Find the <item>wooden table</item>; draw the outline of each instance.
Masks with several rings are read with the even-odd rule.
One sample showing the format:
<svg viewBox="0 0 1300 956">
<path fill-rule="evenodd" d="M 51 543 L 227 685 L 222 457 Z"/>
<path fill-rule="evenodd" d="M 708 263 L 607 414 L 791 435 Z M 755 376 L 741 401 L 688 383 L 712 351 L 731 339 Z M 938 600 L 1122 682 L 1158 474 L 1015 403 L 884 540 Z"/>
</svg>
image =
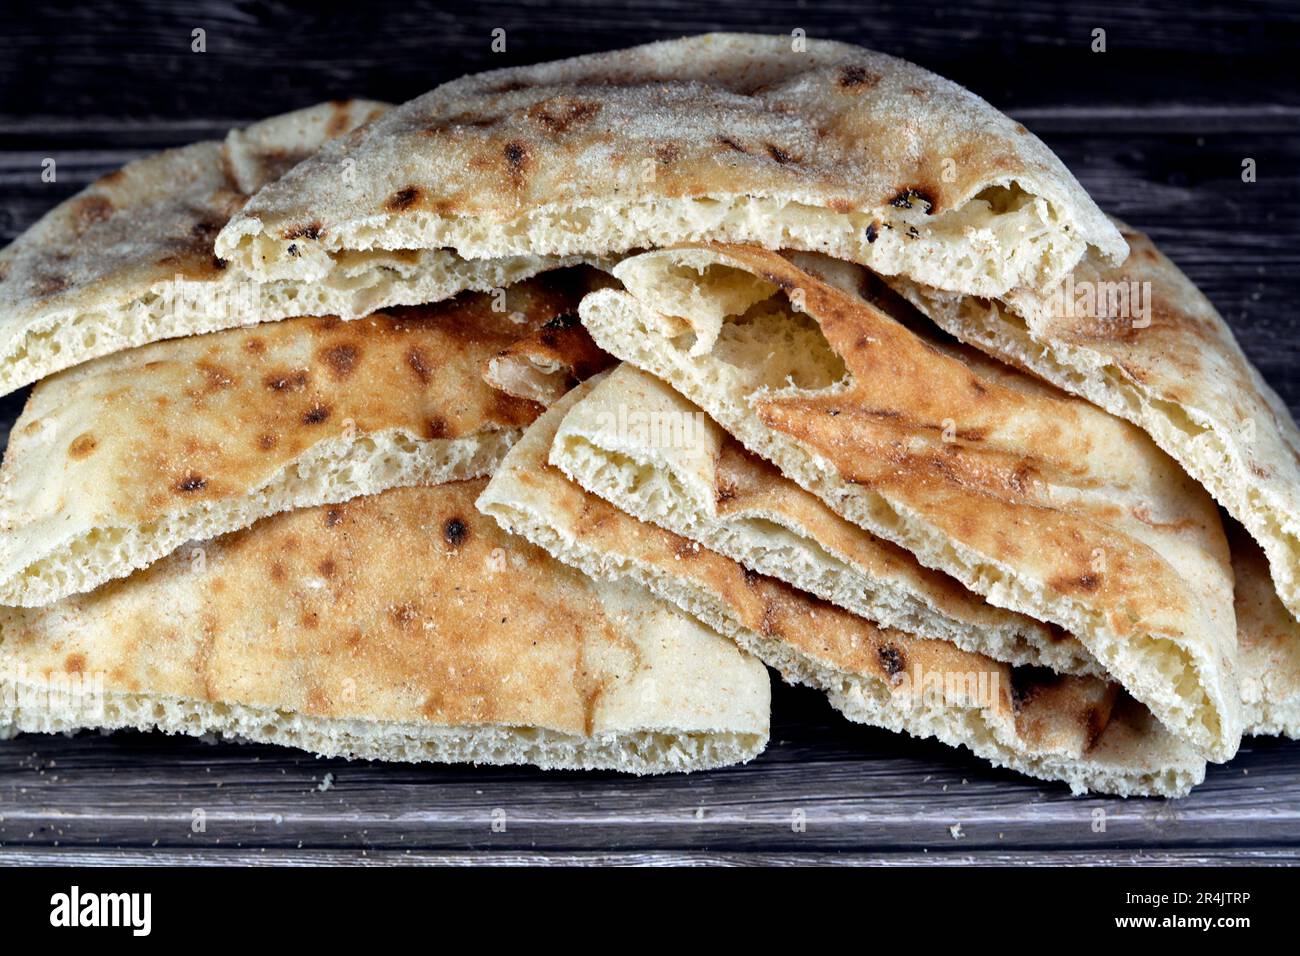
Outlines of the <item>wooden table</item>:
<svg viewBox="0 0 1300 956">
<path fill-rule="evenodd" d="M 7 242 L 48 208 L 109 169 L 149 151 L 223 133 L 230 126 L 326 98 L 359 95 L 399 101 L 464 71 L 539 60 L 709 29 L 806 30 L 808 35 L 852 40 L 913 59 L 971 87 L 1036 131 L 1062 156 L 1104 208 L 1147 230 L 1212 298 L 1273 386 L 1300 412 L 1300 241 L 1300 93 L 1294 80 L 1300 50 L 1300 12 L 1291 4 L 965 2 L 952 8 L 836 2 L 799 7 L 770 0 L 619 5 L 542 2 L 426 6 L 367 2 L 342 13 L 313 13 L 278 3 L 43 4 L 0 15 L 0 238 Z M 132 733 L 59 738 L 28 736 L 0 744 L 0 862 L 370 863 L 503 861 L 796 862 L 1294 862 L 1300 859 L 1300 743 L 1256 739 L 1183 801 L 1085 799 L 985 766 L 961 752 L 846 724 L 814 692 L 778 686 L 770 750 L 748 766 L 708 774 L 637 780 L 612 775 L 352 763 L 263 746 L 206 743 Z M 0 400 L 0 431 L 5 430 L 26 396 Z M 57 159 L 57 183 L 40 181 L 44 157 Z M 490 33 L 507 30 L 507 52 L 490 53 Z M 190 52 L 195 28 L 205 29 L 207 53 Z M 1245 158 L 1256 160 L 1257 182 L 1241 181 Z M 1106 53 L 1090 51 L 1096 28 L 1106 30 Z M 504 833 L 491 827 L 495 809 L 506 812 Z M 793 828 L 794 811 L 803 811 L 807 829 Z"/>
</svg>

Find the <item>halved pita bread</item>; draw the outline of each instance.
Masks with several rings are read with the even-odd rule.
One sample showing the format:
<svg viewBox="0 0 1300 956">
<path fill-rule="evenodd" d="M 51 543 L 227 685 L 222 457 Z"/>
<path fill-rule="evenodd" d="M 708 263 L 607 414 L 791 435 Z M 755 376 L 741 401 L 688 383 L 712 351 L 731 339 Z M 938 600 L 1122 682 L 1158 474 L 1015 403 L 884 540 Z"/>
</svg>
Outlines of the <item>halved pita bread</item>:
<svg viewBox="0 0 1300 956">
<path fill-rule="evenodd" d="M 1281 735 L 1300 739 L 1300 624 L 1281 602 L 1272 586 L 1267 561 L 1259 546 L 1245 530 L 1235 523 L 1229 523 L 1228 531 L 1236 583 L 1235 608 L 1239 631 L 1239 662 L 1246 735 Z"/>
<path fill-rule="evenodd" d="M 639 519 L 664 527 L 765 575 L 773 577 L 887 627 L 945 639 L 966 650 L 1013 664 L 1045 666 L 1059 673 L 1105 675 L 1098 664 L 1076 639 L 1026 616 L 993 607 L 941 572 L 925 568 L 908 552 L 841 518 L 816 497 L 781 475 L 774 466 L 750 454 L 700 410 L 659 380 L 627 364 L 618 366 L 567 412 L 551 448 L 549 461 L 573 481 Z"/>
<path fill-rule="evenodd" d="M 548 768 L 605 768 L 637 773 L 693 770 L 746 761 L 761 752 L 768 738 L 770 682 L 762 665 L 695 621 L 631 588 L 592 582 L 474 512 L 473 502 L 485 483 L 474 481 L 429 488 L 400 489 L 342 504 L 284 513 L 201 546 L 202 562 L 179 553 L 134 576 L 40 610 L 0 610 L 0 729 L 57 733 L 82 728 L 133 728 L 194 735 L 213 734 L 293 746 L 324 755 L 391 760 L 534 764 Z"/>
<path fill-rule="evenodd" d="M 504 393 L 548 406 L 568 392 L 572 387 L 613 365 L 616 360 L 597 346 L 581 323 L 575 306 L 574 311 L 557 316 L 530 334 L 513 343 L 488 360 L 483 373 L 486 382 Z M 611 287 L 615 282 L 607 276 L 604 284 L 592 277 L 588 288 Z M 604 274 L 584 271 L 583 276 Z"/>
<path fill-rule="evenodd" d="M 589 391 L 591 384 L 580 386 L 545 413 L 514 446 L 477 502 L 480 510 L 594 578 L 636 582 L 703 621 L 777 669 L 790 681 L 819 688 L 848 719 L 968 748 L 985 760 L 1040 778 L 1065 781 L 1076 791 L 1181 796 L 1204 777 L 1205 763 L 1192 749 L 1172 736 L 1114 684 L 1087 677 L 1064 677 L 1034 668 L 1014 668 L 941 641 L 876 627 L 862 618 L 761 575 L 669 531 L 640 522 L 573 483 L 546 461 L 557 429 L 569 409 Z"/>
<path fill-rule="evenodd" d="M 585 286 L 579 277 L 547 275 L 511 288 L 502 298 L 472 292 L 438 305 L 399 308 L 345 324 L 333 318 L 301 318 L 159 343 L 96 360 L 40 382 L 13 428 L 0 479 L 0 604 L 45 605 L 146 566 L 184 543 L 236 530 L 277 511 L 338 501 L 391 488 L 487 475 L 513 440 L 541 409 L 534 403 L 502 395 L 483 382 L 480 371 L 492 355 L 574 310 Z"/>
<path fill-rule="evenodd" d="M 328 283 L 257 282 L 213 256 L 213 238 L 250 195 L 329 141 L 343 136 L 382 113 L 388 106 L 364 100 L 323 104 L 269 119 L 229 134 L 225 142 L 207 141 L 145 157 L 108 175 L 51 211 L 0 253 L 0 394 L 5 394 L 55 372 L 110 353 L 164 339 L 302 315 L 334 315 L 355 319 L 383 306 L 438 301 L 466 289 L 486 290 L 504 287 L 553 265 L 540 257 L 526 256 L 500 262 L 467 262 L 446 251 L 369 256 L 363 264 L 344 257 Z M 347 174 L 339 172 L 340 185 L 346 189 Z"/>
<path fill-rule="evenodd" d="M 1238 747 L 1242 722 L 1235 670 L 1236 632 L 1228 551 L 1217 511 L 1208 495 L 1138 429 L 1056 389 L 966 349 L 927 339 L 866 301 L 815 277 L 775 253 L 744 247 L 688 247 L 631 256 L 613 270 L 630 291 L 598 290 L 581 303 L 583 321 L 601 348 L 666 380 L 740 440 L 853 523 L 911 550 L 925 566 L 945 571 L 993 603 L 1059 625 L 1078 637 L 1105 668 L 1172 730 L 1215 760 L 1227 760 Z"/>
<path fill-rule="evenodd" d="M 712 34 L 463 78 L 398 107 L 347 140 L 334 144 L 259 193 L 218 235 L 216 253 L 261 279 L 332 280 L 344 262 L 394 249 L 453 249 L 465 257 L 605 254 L 705 239 L 821 251 L 940 288 L 996 296 L 1021 286 L 1049 289 L 1067 275 L 1090 245 L 1117 262 L 1127 253 L 1123 241 L 1062 163 L 1029 131 L 966 90 L 910 63 L 841 43 L 776 36 Z M 343 188 L 338 171 L 350 162 L 355 188 Z"/>
<path fill-rule="evenodd" d="M 1017 364 L 1143 428 L 1251 532 L 1267 554 L 1276 588 L 1293 615 L 1300 616 L 1300 432 L 1286 407 L 1245 357 L 1230 330 L 1211 303 L 1145 235 L 1116 222 L 1132 248 L 1129 259 L 1118 268 L 1089 255 L 1055 297 L 1012 295 L 1007 304 L 956 297 L 904 283 L 898 289 L 951 333 L 1007 361 Z"/>
</svg>

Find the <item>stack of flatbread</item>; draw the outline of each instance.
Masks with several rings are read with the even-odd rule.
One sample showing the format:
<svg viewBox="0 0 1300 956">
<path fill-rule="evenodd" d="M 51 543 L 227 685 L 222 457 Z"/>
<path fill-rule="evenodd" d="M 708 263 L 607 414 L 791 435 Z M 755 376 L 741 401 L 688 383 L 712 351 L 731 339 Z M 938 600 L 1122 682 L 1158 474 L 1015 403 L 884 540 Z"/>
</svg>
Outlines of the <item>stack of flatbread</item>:
<svg viewBox="0 0 1300 956">
<path fill-rule="evenodd" d="M 357 101 L 316 106 L 130 164 L 59 206 L 0 254 L 0 390 L 35 385 L 10 437 L 0 483 L 0 730 L 45 732 L 125 727 L 283 743 L 323 755 L 669 772 L 742 763 L 765 749 L 770 719 L 768 669 L 820 691 L 845 719 L 966 748 L 990 763 L 1086 792 L 1181 796 L 1236 752 L 1243 734 L 1300 734 L 1300 432 L 1208 301 L 1142 234 L 1106 216 L 1040 140 L 972 94 L 914 65 L 842 44 L 777 36 L 712 35 L 462 78 L 398 107 Z"/>
</svg>

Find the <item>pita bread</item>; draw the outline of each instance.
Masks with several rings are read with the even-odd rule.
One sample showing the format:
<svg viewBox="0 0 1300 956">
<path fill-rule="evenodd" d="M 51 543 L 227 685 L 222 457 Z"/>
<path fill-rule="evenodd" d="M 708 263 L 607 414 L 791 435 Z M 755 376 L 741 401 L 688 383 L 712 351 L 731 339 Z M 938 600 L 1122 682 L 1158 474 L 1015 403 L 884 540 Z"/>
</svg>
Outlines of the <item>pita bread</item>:
<svg viewBox="0 0 1300 956">
<path fill-rule="evenodd" d="M 1300 616 L 1300 432 L 1286 407 L 1245 357 L 1230 330 L 1211 303 L 1145 235 L 1117 222 L 1132 249 L 1128 261 L 1116 268 L 1089 255 L 1055 298 L 1014 294 L 1005 304 L 956 297 L 906 284 L 899 290 L 951 333 L 1005 360 L 1019 365 L 1143 428 L 1249 530 L 1267 554 L 1276 588 L 1293 615 Z M 1088 306 L 1088 295 L 1102 307 Z"/>
<path fill-rule="evenodd" d="M 39 382 L 12 432 L 0 479 L 0 604 L 42 606 L 146 566 L 188 541 L 212 538 L 282 510 L 335 502 L 393 487 L 485 476 L 539 409 L 533 402 L 507 397 L 482 382 L 481 369 L 491 356 L 575 309 L 584 287 L 579 277 L 544 276 L 511 288 L 502 299 L 474 292 L 433 306 L 397 308 L 346 324 L 332 318 L 301 318 L 159 343 L 99 359 Z"/>
<path fill-rule="evenodd" d="M 1021 286 L 1050 289 L 1075 266 L 1089 245 L 1117 262 L 1127 253 L 1123 241 L 1062 163 L 1029 131 L 966 90 L 907 62 L 840 43 L 809 39 L 804 50 L 787 36 L 712 34 L 463 78 L 398 107 L 344 141 L 334 143 L 255 196 L 221 231 L 216 253 L 262 280 L 330 281 L 345 260 L 390 250 L 453 249 L 465 258 L 607 254 L 705 239 L 820 251 L 940 288 L 991 297 Z M 343 188 L 339 173 L 346 163 L 355 173 L 354 188 Z"/>
<path fill-rule="evenodd" d="M 1295 739 L 1300 738 L 1300 624 L 1282 604 L 1271 584 L 1268 563 L 1260 547 L 1245 530 L 1234 522 L 1228 528 L 1236 583 L 1235 608 L 1239 631 L 1239 650 L 1240 682 L 1245 718 L 1245 733 L 1253 735 L 1282 735 Z"/>
<path fill-rule="evenodd" d="M 1205 764 L 1193 749 L 1173 737 L 1115 685 L 1089 677 L 1064 677 L 1034 668 L 1014 668 L 943 642 L 876 627 L 866 620 L 761 575 L 669 531 L 640 522 L 569 481 L 546 461 L 558 426 L 571 407 L 589 392 L 590 382 L 552 406 L 513 447 L 477 502 L 480 510 L 594 578 L 636 582 L 688 612 L 780 671 L 788 681 L 818 687 L 848 719 L 968 748 L 982 758 L 1035 777 L 1066 781 L 1074 791 L 1181 796 L 1204 777 Z"/>
<path fill-rule="evenodd" d="M 414 761 L 535 764 L 547 768 L 604 768 L 636 773 L 694 770 L 745 761 L 762 752 L 768 736 L 770 683 L 762 665 L 684 615 L 630 588 L 592 582 L 519 539 L 509 537 L 472 508 L 485 483 L 472 481 L 431 488 L 400 489 L 342 504 L 284 513 L 203 545 L 203 566 L 179 553 L 134 576 L 40 610 L 0 610 L 0 725 L 10 732 L 134 728 L 200 736 L 211 734 L 292 746 L 328 756 Z"/>
<path fill-rule="evenodd" d="M 1230 561 L 1217 511 L 1209 497 L 1137 428 L 970 350 L 928 339 L 867 301 L 828 284 L 774 253 L 747 247 L 686 247 L 627 258 L 613 270 L 630 292 L 601 290 L 585 298 L 579 311 L 600 347 L 670 383 L 742 442 L 852 522 L 913 552 L 923 565 L 947 572 L 992 603 L 1058 625 L 1078 637 L 1104 668 L 1172 730 L 1215 760 L 1227 760 L 1238 747 L 1241 730 Z"/>
<path fill-rule="evenodd" d="M 498 289 L 554 265 L 534 255 L 494 263 L 468 262 L 442 251 L 371 256 L 363 264 L 344 256 L 329 283 L 276 282 L 260 284 L 213 256 L 213 237 L 251 193 L 278 177 L 325 142 L 343 136 L 388 108 L 366 100 L 325 104 L 272 118 L 229 134 L 225 142 L 208 141 L 146 157 L 108 175 L 50 212 L 0 253 L 0 395 L 87 360 L 159 340 L 295 316 L 333 314 L 352 320 L 383 306 L 439 301 L 466 289 Z"/>
<path fill-rule="evenodd" d="M 551 447 L 549 461 L 574 482 L 641 520 L 664 527 L 765 575 L 773 577 L 887 627 L 943 638 L 966 650 L 1013 664 L 1048 667 L 1060 673 L 1104 675 L 1097 663 L 1076 639 L 1027 617 L 989 605 L 943 573 L 925 568 L 908 552 L 846 521 L 767 463 L 750 454 L 701 411 L 659 380 L 623 363 L 592 388 L 566 415 Z"/>
<path fill-rule="evenodd" d="M 548 406 L 568 392 L 572 387 L 613 365 L 614 359 L 596 345 L 580 321 L 576 308 L 571 312 L 557 316 L 530 334 L 513 343 L 488 360 L 482 375 L 489 385 L 507 394 Z M 588 289 L 616 285 L 608 276 L 603 283 L 595 277 L 604 274 L 584 269 L 582 274 Z"/>
</svg>

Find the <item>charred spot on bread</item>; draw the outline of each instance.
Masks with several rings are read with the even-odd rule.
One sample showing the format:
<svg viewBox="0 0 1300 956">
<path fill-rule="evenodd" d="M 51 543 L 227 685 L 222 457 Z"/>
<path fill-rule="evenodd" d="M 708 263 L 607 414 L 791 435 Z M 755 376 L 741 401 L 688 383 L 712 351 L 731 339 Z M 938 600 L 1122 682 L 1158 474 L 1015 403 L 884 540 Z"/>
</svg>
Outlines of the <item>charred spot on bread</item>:
<svg viewBox="0 0 1300 956">
<path fill-rule="evenodd" d="M 412 346 L 407 353 L 407 364 L 421 384 L 429 384 L 433 367 L 431 362 L 424 350 L 417 346 Z"/>
<path fill-rule="evenodd" d="M 309 374 L 304 370 L 271 373 L 263 380 L 265 385 L 269 390 L 277 392 L 288 391 L 297 391 L 303 389 L 308 384 Z"/>
<path fill-rule="evenodd" d="M 331 413 L 330 407 L 322 403 L 318 402 L 312 405 L 303 415 L 301 420 L 304 425 L 310 426 L 322 423 L 330 417 Z"/>
<path fill-rule="evenodd" d="M 891 679 L 906 670 L 907 665 L 905 653 L 895 644 L 890 643 L 882 646 L 877 652 L 879 661 L 887 676 Z"/>
<path fill-rule="evenodd" d="M 288 227 L 282 234 L 284 239 L 289 240 L 295 240 L 305 238 L 311 240 L 315 240 L 319 238 L 322 226 L 320 222 L 315 221 Z"/>
<path fill-rule="evenodd" d="M 444 540 L 453 548 L 458 548 L 469 538 L 469 527 L 458 517 L 453 517 L 446 520 L 443 525 L 442 532 Z"/>
<path fill-rule="evenodd" d="M 402 212 L 410 209 L 418 203 L 422 194 L 420 187 L 413 185 L 409 185 L 394 192 L 384 203 L 385 210 L 389 212 Z"/>
<path fill-rule="evenodd" d="M 765 149 L 772 160 L 781 165 L 792 165 L 797 163 L 798 159 L 790 152 L 775 144 L 769 143 L 765 143 Z"/>
<path fill-rule="evenodd" d="M 891 206 L 902 209 L 912 209 L 915 203 L 922 203 L 927 214 L 934 214 L 936 207 L 936 203 L 931 192 L 921 187 L 911 186 L 901 189 L 889 202 Z"/>
<path fill-rule="evenodd" d="M 551 133 L 558 135 L 568 132 L 572 127 L 588 122 L 601 110 L 602 104 L 594 101 L 565 97 L 560 97 L 538 103 L 528 109 L 528 116 Z"/>
<path fill-rule="evenodd" d="M 207 479 L 196 473 L 190 473 L 179 481 L 176 486 L 177 491 L 183 493 L 191 493 L 203 490 L 207 485 Z"/>
<path fill-rule="evenodd" d="M 340 379 L 347 378 L 354 370 L 361 353 L 360 346 L 350 343 L 344 343 L 331 346 L 322 352 L 322 361 L 329 367 L 335 378 Z"/>
<path fill-rule="evenodd" d="M 860 65 L 848 65 L 840 69 L 836 81 L 838 86 L 843 89 L 856 91 L 873 87 L 880 82 L 881 76 L 868 70 Z"/>
<path fill-rule="evenodd" d="M 529 150 L 525 143 L 515 140 L 505 144 L 503 152 L 512 181 L 517 185 L 522 183 L 523 175 L 526 170 L 530 160 Z"/>
</svg>

